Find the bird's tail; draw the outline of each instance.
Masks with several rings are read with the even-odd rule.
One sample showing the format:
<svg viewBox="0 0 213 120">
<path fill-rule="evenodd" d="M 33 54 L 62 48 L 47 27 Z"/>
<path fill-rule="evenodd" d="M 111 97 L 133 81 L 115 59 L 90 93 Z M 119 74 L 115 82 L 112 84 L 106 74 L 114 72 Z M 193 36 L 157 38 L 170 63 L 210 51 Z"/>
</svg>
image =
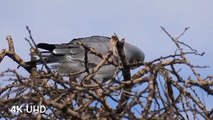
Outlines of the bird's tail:
<svg viewBox="0 0 213 120">
<path fill-rule="evenodd" d="M 53 63 L 60 62 L 62 59 L 63 61 L 64 56 L 62 55 L 54 54 L 53 51 L 56 47 L 56 45 L 54 44 L 40 43 L 37 45 L 37 49 L 38 48 L 42 50 L 40 52 L 36 52 L 36 50 L 32 51 L 31 50 L 30 57 L 31 55 L 31 60 L 26 63 L 29 64 L 33 64 L 31 63 L 36 64 L 34 63 L 38 64 L 47 63 L 47 64 L 49 63 Z"/>
</svg>

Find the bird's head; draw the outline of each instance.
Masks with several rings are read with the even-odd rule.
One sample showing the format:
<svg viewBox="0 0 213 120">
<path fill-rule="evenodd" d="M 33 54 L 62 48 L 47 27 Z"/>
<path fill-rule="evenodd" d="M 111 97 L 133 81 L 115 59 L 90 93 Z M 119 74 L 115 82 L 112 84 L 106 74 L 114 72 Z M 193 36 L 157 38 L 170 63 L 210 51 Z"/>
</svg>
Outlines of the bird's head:
<svg viewBox="0 0 213 120">
<path fill-rule="evenodd" d="M 143 52 L 137 47 L 131 44 L 127 43 L 125 43 L 124 46 L 124 51 L 126 59 L 128 63 L 128 64 L 132 64 L 143 63 L 145 56 Z"/>
</svg>

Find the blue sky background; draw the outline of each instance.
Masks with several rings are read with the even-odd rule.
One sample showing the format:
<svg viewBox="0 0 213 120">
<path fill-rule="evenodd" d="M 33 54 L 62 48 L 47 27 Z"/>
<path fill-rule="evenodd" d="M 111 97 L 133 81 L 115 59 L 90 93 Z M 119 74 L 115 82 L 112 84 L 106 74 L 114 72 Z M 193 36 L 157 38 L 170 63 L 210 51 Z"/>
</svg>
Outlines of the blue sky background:
<svg viewBox="0 0 213 120">
<path fill-rule="evenodd" d="M 212 15 L 213 7 L 212 8 L 213 2 L 212 0 L 165 0 L 111 0 L 104 1 L 98 0 L 91 0 L 89 1 L 81 0 L 19 0 L 15 1 L 9 0 L 0 0 L 0 49 L 7 48 L 7 44 L 5 39 L 6 35 L 10 35 L 13 37 L 17 53 L 25 60 L 29 60 L 29 44 L 23 39 L 29 36 L 25 27 L 28 25 L 32 32 L 34 38 L 37 43 L 42 42 L 57 43 L 68 42 L 74 38 L 83 37 L 94 35 L 101 35 L 110 36 L 116 33 L 121 38 L 125 38 L 127 42 L 131 43 L 143 50 L 146 56 L 145 61 L 154 60 L 152 59 L 171 54 L 176 50 L 175 46 L 166 34 L 161 30 L 160 26 L 164 27 L 174 36 L 179 35 L 187 27 L 191 27 L 181 39 L 183 41 L 199 51 L 206 53 L 204 57 L 191 57 L 190 61 L 196 65 L 207 65 L 211 68 L 200 70 L 201 75 L 213 74 L 213 66 L 213 13 Z M 0 65 L 0 71 L 10 68 L 16 69 L 17 65 L 6 57 Z M 213 99 L 213 97 L 205 96 L 207 107 L 213 107 L 210 103 Z M 28 74 L 22 70 L 24 69 L 19 69 L 19 73 Z"/>
</svg>

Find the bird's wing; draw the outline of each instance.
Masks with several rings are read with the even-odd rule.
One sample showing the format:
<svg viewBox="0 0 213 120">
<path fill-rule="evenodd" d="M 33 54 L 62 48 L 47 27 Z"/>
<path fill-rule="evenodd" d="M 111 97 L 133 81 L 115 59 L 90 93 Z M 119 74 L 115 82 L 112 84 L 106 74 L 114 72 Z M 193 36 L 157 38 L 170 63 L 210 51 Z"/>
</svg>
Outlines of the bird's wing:
<svg viewBox="0 0 213 120">
<path fill-rule="evenodd" d="M 74 39 L 69 43 L 76 43 L 78 42 L 85 43 L 87 46 L 92 48 L 99 53 L 102 53 L 100 54 L 104 55 L 109 51 L 109 47 L 110 39 L 109 37 L 101 36 L 90 36 L 92 37 L 88 37 L 82 38 Z M 99 57 L 95 55 L 90 53 L 89 55 L 88 53 L 88 62 L 92 64 L 96 64 L 100 62 L 101 61 L 101 57 L 100 59 Z M 82 49 L 85 49 L 82 47 L 81 45 Z M 85 55 L 86 54 L 82 55 L 85 56 Z"/>
<path fill-rule="evenodd" d="M 54 44 L 40 43 L 36 46 L 39 48 L 44 50 L 46 50 L 41 52 L 43 57 L 46 61 L 48 63 L 61 63 L 59 64 L 52 65 L 52 68 L 57 69 L 62 73 L 74 72 L 83 71 L 81 70 L 85 69 L 85 51 L 84 47 L 78 44 L 77 42 L 85 43 L 87 46 L 93 48 L 98 52 L 104 55 L 108 52 L 109 48 L 109 44 L 110 38 L 101 36 L 92 36 L 90 37 L 74 39 L 70 42 L 68 43 L 58 44 Z M 94 68 L 101 60 L 102 59 L 97 56 L 93 54 L 89 53 L 87 55 L 88 68 Z"/>
</svg>

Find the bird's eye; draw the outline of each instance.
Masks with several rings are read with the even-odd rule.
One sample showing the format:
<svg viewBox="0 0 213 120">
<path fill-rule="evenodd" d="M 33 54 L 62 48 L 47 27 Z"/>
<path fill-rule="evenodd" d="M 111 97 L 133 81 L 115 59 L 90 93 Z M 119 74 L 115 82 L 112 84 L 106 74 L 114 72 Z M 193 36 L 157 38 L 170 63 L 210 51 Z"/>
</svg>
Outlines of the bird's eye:
<svg viewBox="0 0 213 120">
<path fill-rule="evenodd" d="M 128 62 L 133 64 L 141 62 L 141 60 L 137 59 L 132 60 L 134 59 L 132 59 Z"/>
<path fill-rule="evenodd" d="M 137 60 L 137 62 L 141 62 L 141 60 Z"/>
</svg>

